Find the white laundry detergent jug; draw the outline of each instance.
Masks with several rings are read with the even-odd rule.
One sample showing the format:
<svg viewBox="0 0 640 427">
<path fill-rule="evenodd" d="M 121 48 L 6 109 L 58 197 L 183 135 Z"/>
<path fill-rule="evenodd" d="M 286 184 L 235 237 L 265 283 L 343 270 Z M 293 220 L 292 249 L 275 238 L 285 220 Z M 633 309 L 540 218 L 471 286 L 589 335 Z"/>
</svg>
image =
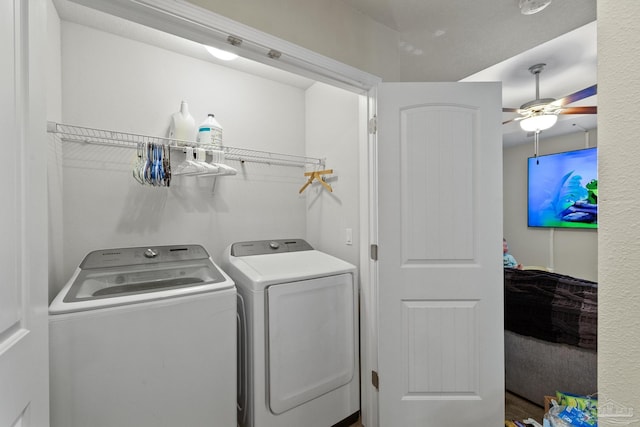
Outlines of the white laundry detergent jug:
<svg viewBox="0 0 640 427">
<path fill-rule="evenodd" d="M 218 147 L 222 147 L 222 127 L 214 117 L 214 114 L 209 114 L 205 120 L 199 127 L 198 132 L 197 141 L 200 145 L 209 146 L 213 145 Z"/>
<path fill-rule="evenodd" d="M 194 118 L 191 115 L 188 110 L 188 105 L 185 101 L 181 101 L 180 111 L 172 114 L 169 130 L 169 138 L 177 140 L 176 143 L 179 145 L 186 145 L 190 142 L 193 142 L 196 135 L 196 127 Z"/>
</svg>

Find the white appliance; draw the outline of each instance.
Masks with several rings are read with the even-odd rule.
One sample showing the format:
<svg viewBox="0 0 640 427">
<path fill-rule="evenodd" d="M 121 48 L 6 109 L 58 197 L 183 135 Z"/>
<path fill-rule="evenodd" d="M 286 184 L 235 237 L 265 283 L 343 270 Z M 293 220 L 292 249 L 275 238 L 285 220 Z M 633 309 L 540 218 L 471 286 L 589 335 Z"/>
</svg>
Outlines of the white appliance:
<svg viewBox="0 0 640 427">
<path fill-rule="evenodd" d="M 241 355 L 239 368 L 238 423 L 240 427 L 327 427 L 335 425 L 349 425 L 357 419 L 359 411 L 358 337 L 356 267 L 344 261 L 313 249 L 304 239 L 244 242 L 232 244 L 225 252 L 222 267 L 233 279 L 243 300 L 246 319 L 241 330 L 239 346 Z"/>
<path fill-rule="evenodd" d="M 51 427 L 172 427 L 179 426 L 202 427 L 234 427 L 236 423 L 236 293 L 233 281 L 215 265 L 204 248 L 198 245 L 104 249 L 89 253 L 49 307 Z"/>
</svg>

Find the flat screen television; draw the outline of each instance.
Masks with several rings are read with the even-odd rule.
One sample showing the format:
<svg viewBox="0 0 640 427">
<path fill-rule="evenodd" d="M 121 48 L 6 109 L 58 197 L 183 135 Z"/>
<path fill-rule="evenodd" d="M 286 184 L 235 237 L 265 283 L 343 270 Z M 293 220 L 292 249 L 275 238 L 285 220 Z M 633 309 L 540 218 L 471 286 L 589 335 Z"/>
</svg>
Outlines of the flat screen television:
<svg viewBox="0 0 640 427">
<path fill-rule="evenodd" d="M 597 147 L 534 157 L 528 158 L 528 227 L 587 228 L 597 228 L 597 205 L 598 187 L 597 164 Z"/>
</svg>

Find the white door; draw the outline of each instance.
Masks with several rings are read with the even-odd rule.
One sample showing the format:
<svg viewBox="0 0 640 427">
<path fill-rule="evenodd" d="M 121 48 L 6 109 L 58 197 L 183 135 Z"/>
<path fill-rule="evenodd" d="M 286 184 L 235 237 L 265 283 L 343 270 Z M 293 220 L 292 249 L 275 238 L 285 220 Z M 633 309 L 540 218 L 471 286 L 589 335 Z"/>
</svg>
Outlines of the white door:
<svg viewBox="0 0 640 427">
<path fill-rule="evenodd" d="M 48 426 L 47 272 L 46 135 L 46 123 L 44 107 L 44 80 L 40 78 L 44 67 L 41 60 L 45 52 L 36 46 L 43 41 L 43 32 L 46 27 L 44 0 L 10 0 L 0 2 L 0 56 L 3 65 L 0 69 L 0 125 L 2 144 L 2 165 L 0 169 L 0 199 L 2 203 L 0 227 L 0 426 Z"/>
<path fill-rule="evenodd" d="M 380 85 L 378 93 L 378 131 L 377 135 L 379 204 L 378 229 L 379 355 L 379 427 L 417 426 L 428 427 L 498 426 L 504 423 L 503 327 L 501 242 L 502 234 L 502 153 L 500 128 L 501 90 L 499 83 L 390 83 Z"/>
</svg>

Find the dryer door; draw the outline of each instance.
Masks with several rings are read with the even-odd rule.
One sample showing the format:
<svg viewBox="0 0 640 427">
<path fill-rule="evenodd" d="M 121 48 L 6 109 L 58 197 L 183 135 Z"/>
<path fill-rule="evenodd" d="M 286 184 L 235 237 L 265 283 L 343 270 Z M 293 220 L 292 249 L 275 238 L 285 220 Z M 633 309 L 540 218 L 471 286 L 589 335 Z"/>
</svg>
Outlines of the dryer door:
<svg viewBox="0 0 640 427">
<path fill-rule="evenodd" d="M 354 374 L 355 356 L 355 325 L 353 277 L 350 273 L 270 286 L 267 290 L 267 334 L 268 398 L 270 409 L 274 414 L 280 414 L 301 404 L 349 383 Z"/>
</svg>

